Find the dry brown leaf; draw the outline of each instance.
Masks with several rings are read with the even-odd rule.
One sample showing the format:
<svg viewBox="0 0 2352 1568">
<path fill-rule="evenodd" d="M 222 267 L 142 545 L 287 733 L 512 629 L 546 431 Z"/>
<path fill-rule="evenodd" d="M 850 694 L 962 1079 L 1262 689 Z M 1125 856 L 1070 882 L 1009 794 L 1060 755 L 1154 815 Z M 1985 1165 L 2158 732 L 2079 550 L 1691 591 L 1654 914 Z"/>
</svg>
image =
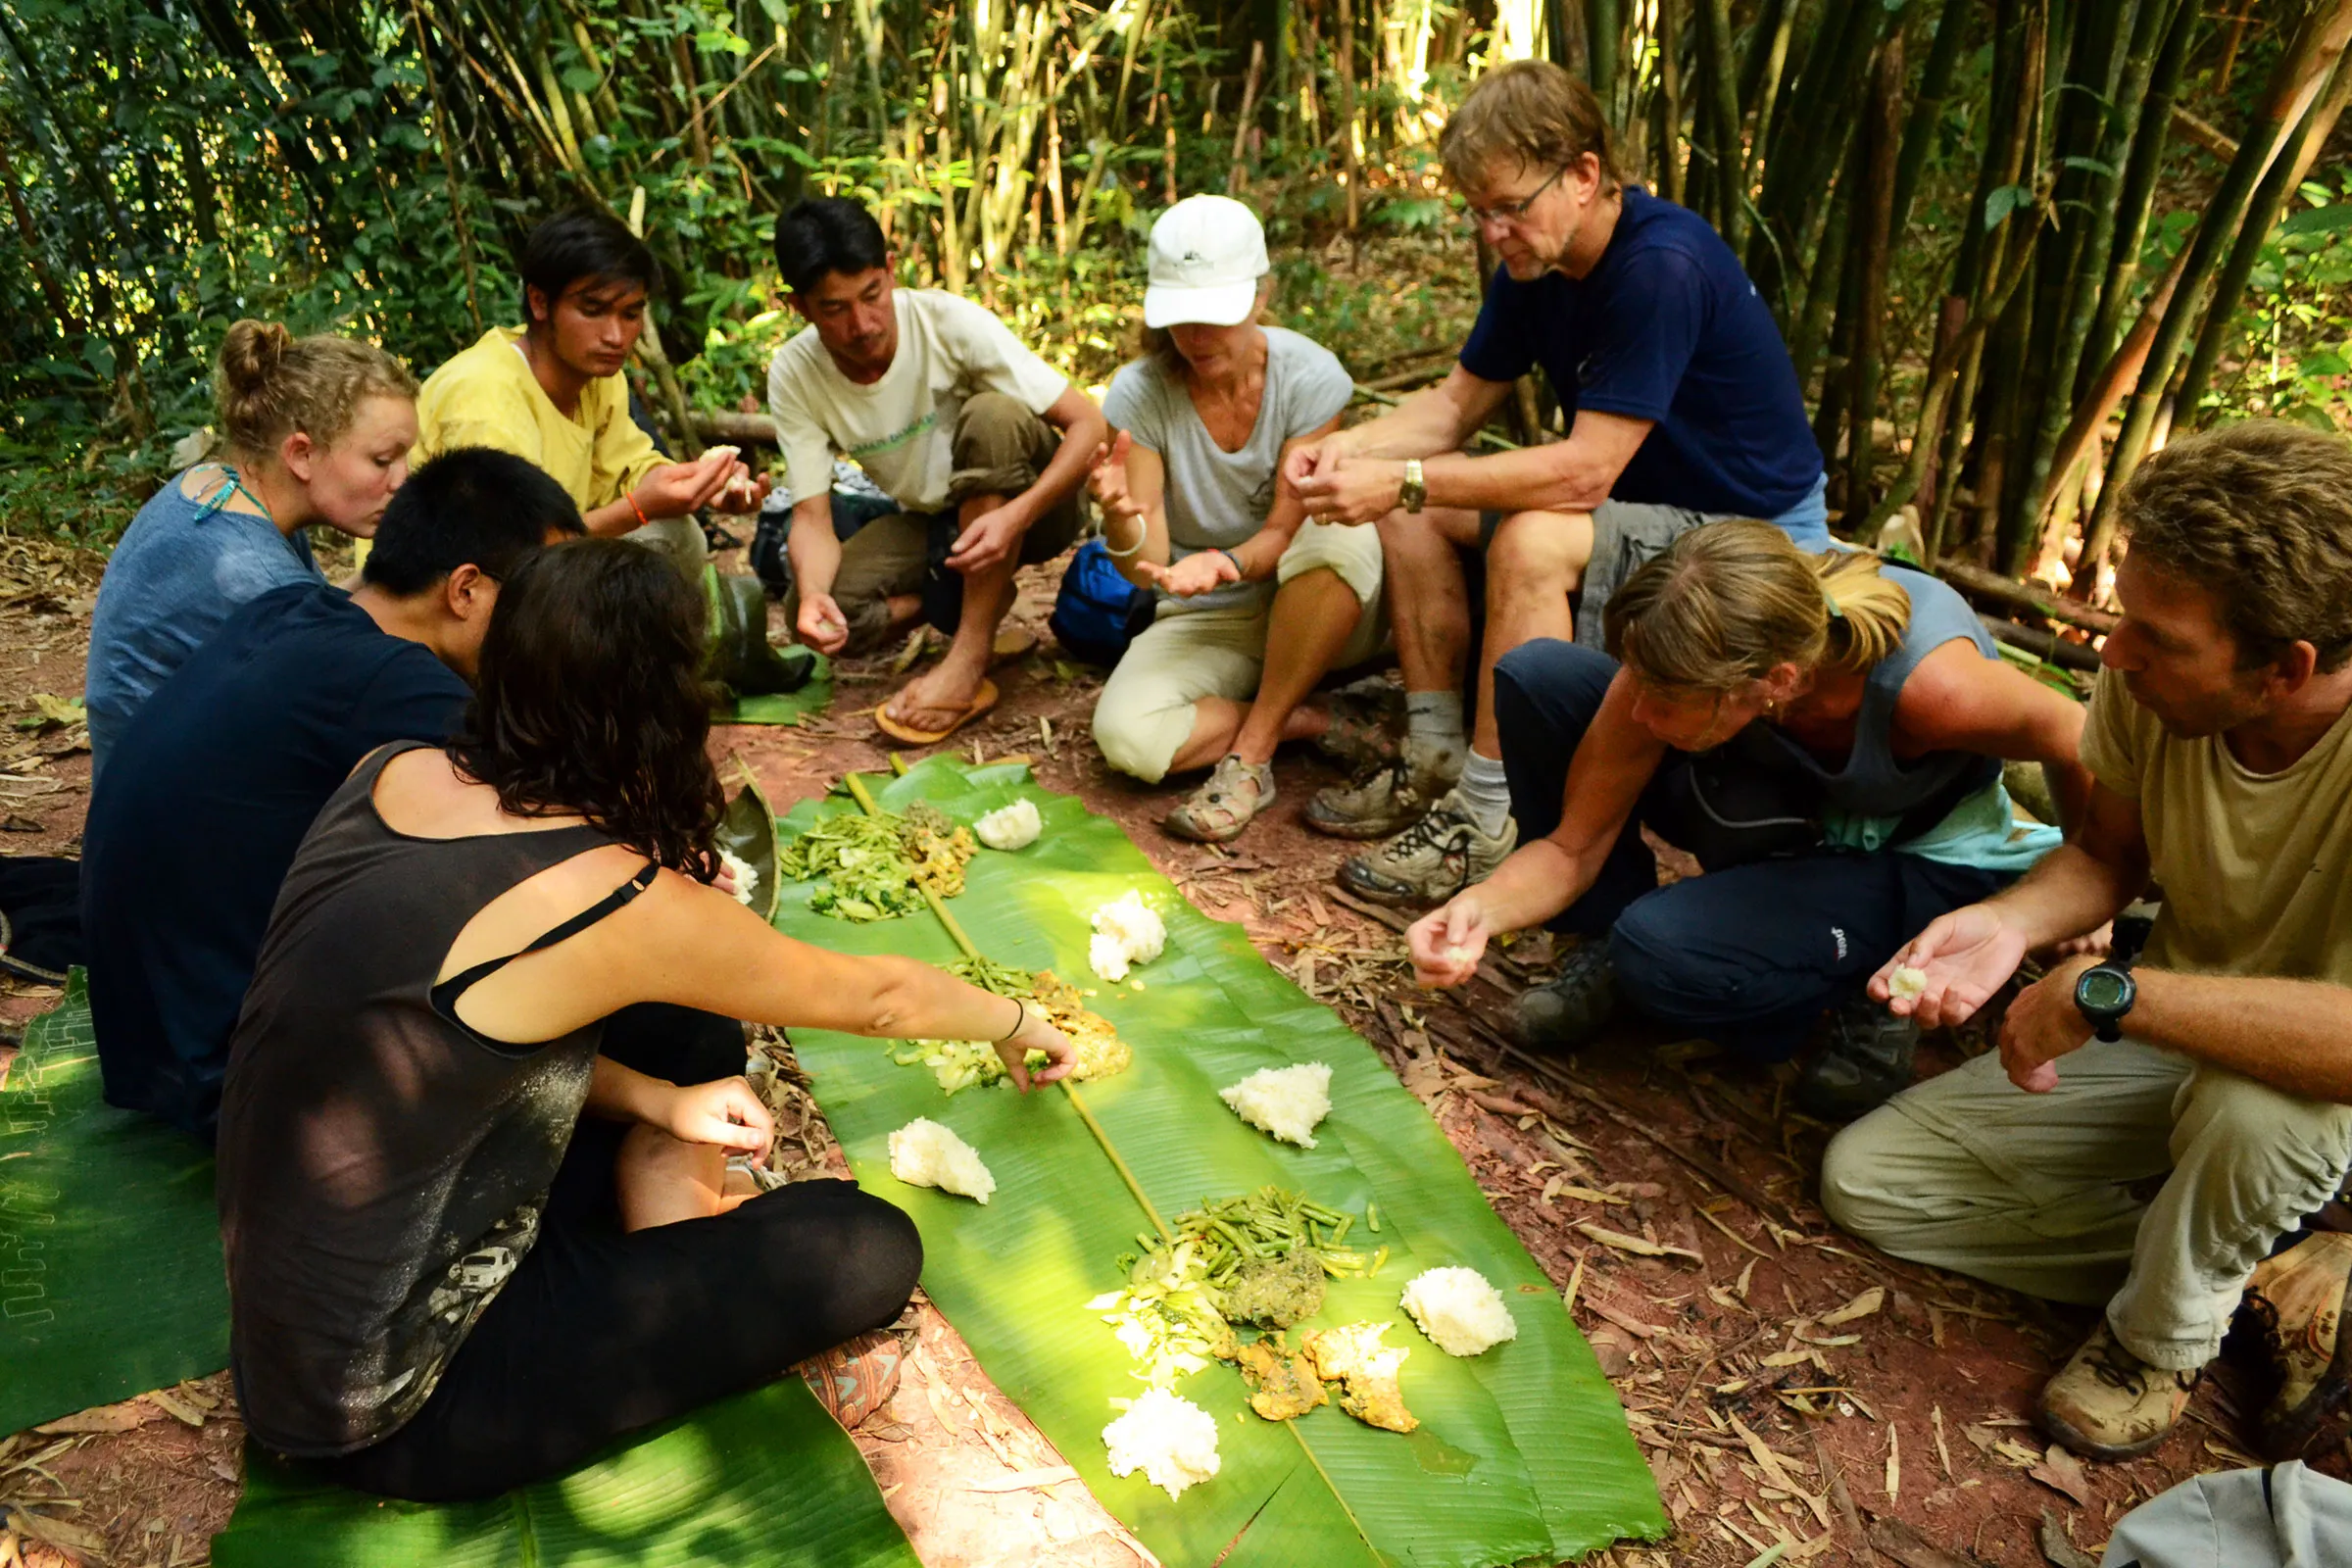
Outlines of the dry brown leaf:
<svg viewBox="0 0 2352 1568">
<path fill-rule="evenodd" d="M 81 1434 L 119 1434 L 163 1418 L 161 1409 L 137 1398 L 120 1403 L 77 1412 L 38 1426 L 33 1430 L 43 1435 Z"/>
<path fill-rule="evenodd" d="M 1835 1327 L 1872 1315 L 1880 1311 L 1886 1301 L 1886 1292 L 1883 1287 L 1874 1286 L 1860 1294 L 1844 1304 L 1819 1319 L 1819 1324 L 1824 1327 Z"/>
<path fill-rule="evenodd" d="M 1899 1500 L 1900 1483 L 1899 1429 L 1889 1426 L 1888 1433 L 1889 1442 L 1886 1464 L 1885 1489 L 1889 1501 Z"/>
<path fill-rule="evenodd" d="M 140 1397 L 151 1402 L 167 1414 L 190 1427 L 201 1428 L 206 1420 L 206 1412 L 184 1399 L 175 1392 L 158 1390 L 145 1394 Z"/>
<path fill-rule="evenodd" d="M 1032 1489 L 1042 1489 L 1078 1479 L 1077 1471 L 1066 1465 L 1054 1466 L 1022 1470 L 1009 1475 L 969 1483 L 965 1491 L 996 1494 Z"/>
<path fill-rule="evenodd" d="M 1590 1239 L 1617 1250 L 1649 1257 L 1677 1256 L 1687 1258 L 1703 1266 L 1705 1260 L 1702 1255 L 1688 1249 L 1651 1241 L 1605 1228 L 1590 1222 L 1578 1222 L 1575 1228 Z"/>
<path fill-rule="evenodd" d="M 1954 1479 L 1949 1450 L 1945 1439 L 1944 1424 L 1939 1404 L 1931 1409 L 1931 1425 L 1943 1475 L 1947 1481 Z"/>
<path fill-rule="evenodd" d="M 2061 1446 L 2051 1444 L 2039 1463 L 2028 1470 L 2029 1476 L 2069 1496 L 2080 1506 L 2090 1506 L 2094 1495 L 2089 1481 L 2079 1458 Z"/>
</svg>

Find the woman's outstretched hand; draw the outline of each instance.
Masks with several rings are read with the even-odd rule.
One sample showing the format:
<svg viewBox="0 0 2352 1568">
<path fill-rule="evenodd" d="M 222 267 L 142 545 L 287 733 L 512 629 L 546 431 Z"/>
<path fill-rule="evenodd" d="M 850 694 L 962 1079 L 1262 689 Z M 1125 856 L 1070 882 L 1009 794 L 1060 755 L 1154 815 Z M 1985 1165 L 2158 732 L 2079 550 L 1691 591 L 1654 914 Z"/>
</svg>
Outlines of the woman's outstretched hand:
<svg viewBox="0 0 2352 1568">
<path fill-rule="evenodd" d="M 1241 569 L 1231 555 L 1219 548 L 1190 554 L 1172 566 L 1164 567 L 1150 562 L 1139 563 L 1137 570 L 1154 586 L 1175 597 L 1188 598 L 1210 592 L 1222 585 L 1242 581 Z"/>
<path fill-rule="evenodd" d="M 1408 929 L 1408 945 L 1419 984 L 1430 987 L 1448 988 L 1466 983 L 1475 973 L 1491 935 L 1483 906 L 1474 892 L 1465 892 L 1418 920 Z"/>
<path fill-rule="evenodd" d="M 696 1085 L 672 1087 L 657 1125 L 683 1142 L 717 1146 L 731 1151 L 764 1156 L 773 1139 L 773 1121 L 767 1109 L 744 1077 L 733 1077 Z"/>
<path fill-rule="evenodd" d="M 1133 496 L 1129 484 L 1127 462 L 1133 441 L 1129 433 L 1121 430 L 1105 453 L 1100 453 L 1089 476 L 1089 487 L 1102 512 L 1102 533 L 1107 545 L 1115 530 L 1122 538 L 1131 526 L 1139 538 L 1148 525 L 1143 506 Z"/>
<path fill-rule="evenodd" d="M 996 1049 L 1016 1088 L 1025 1093 L 1035 1085 L 1050 1083 L 1066 1077 L 1076 1066 L 1076 1047 L 1038 1011 L 1028 1010 L 1020 1027 L 1011 1038 L 998 1043 Z M 1049 1057 L 1047 1064 L 1033 1073 L 1026 1065 L 1027 1054 L 1033 1050 L 1042 1052 Z"/>
</svg>

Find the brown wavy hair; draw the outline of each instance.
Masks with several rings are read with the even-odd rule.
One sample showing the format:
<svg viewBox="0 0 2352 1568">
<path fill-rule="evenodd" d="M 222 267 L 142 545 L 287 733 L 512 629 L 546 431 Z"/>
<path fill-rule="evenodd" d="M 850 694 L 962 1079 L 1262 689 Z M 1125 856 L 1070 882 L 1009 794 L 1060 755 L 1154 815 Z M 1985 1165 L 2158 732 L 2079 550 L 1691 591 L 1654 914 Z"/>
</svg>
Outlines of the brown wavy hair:
<svg viewBox="0 0 2352 1568">
<path fill-rule="evenodd" d="M 1785 662 L 1803 669 L 1867 670 L 1900 647 L 1912 609 L 1904 587 L 1881 575 L 1877 557 L 1859 552 L 1805 553 L 1773 523 L 1731 518 L 1690 529 L 1631 574 L 1603 611 L 1606 647 L 1646 684 L 1664 690 L 1712 694 L 1734 692 Z"/>
<path fill-rule="evenodd" d="M 373 344 L 327 334 L 297 338 L 280 323 L 241 318 L 225 334 L 216 368 L 215 386 L 218 416 L 228 450 L 249 460 L 272 457 L 287 437 L 299 431 L 327 447 L 350 428 L 364 400 L 373 395 L 415 399 L 418 384 L 401 363 Z"/>
<path fill-rule="evenodd" d="M 708 880 L 715 869 L 714 833 L 724 808 L 721 786 L 707 752 L 711 697 L 703 677 L 708 618 L 700 596 L 666 558 L 622 539 L 589 539 L 551 547 L 526 560 L 503 584 L 481 653 L 476 695 L 446 753 L 465 774 L 495 789 L 503 809 L 518 816 L 576 815 L 666 867 Z"/>
<path fill-rule="evenodd" d="M 1543 173 L 1581 162 L 1588 153 L 1596 159 L 1604 192 L 1618 189 L 1622 181 L 1608 122 L 1590 85 L 1560 66 L 1546 61 L 1514 61 L 1485 73 L 1444 126 L 1439 145 L 1442 168 L 1456 190 L 1471 188 L 1488 177 L 1496 162 L 1516 162 L 1528 171 Z"/>
</svg>

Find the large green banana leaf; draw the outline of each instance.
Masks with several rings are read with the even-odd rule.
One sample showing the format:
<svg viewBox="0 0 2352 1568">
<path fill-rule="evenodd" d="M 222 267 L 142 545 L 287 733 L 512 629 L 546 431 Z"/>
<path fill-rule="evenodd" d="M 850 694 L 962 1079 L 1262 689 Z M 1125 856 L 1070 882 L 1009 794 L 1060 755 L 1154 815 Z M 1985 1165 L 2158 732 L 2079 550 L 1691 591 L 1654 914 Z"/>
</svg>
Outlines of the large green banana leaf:
<svg viewBox="0 0 2352 1568">
<path fill-rule="evenodd" d="M 1622 1537 L 1657 1538 L 1667 1524 L 1612 1391 L 1544 1274 L 1493 1212 L 1442 1132 L 1364 1042 L 1262 960 L 1240 930 L 1200 916 L 1112 823 L 1030 783 L 1018 764 L 971 768 L 942 756 L 876 789 L 884 808 L 927 799 L 962 822 L 1025 794 L 1042 809 L 1045 837 L 1024 852 L 980 852 L 949 911 L 988 956 L 1094 985 L 1085 956 L 1092 909 L 1137 886 L 1167 919 L 1168 952 L 1135 973 L 1145 989 L 1101 985 L 1093 1004 L 1135 1049 L 1135 1065 L 1079 1093 L 1161 1215 L 1274 1181 L 1358 1214 L 1377 1202 L 1383 1229 L 1348 1241 L 1393 1251 L 1378 1278 L 1335 1280 L 1313 1326 L 1391 1318 L 1390 1342 L 1411 1346 L 1402 1391 L 1424 1426 L 1409 1438 L 1370 1428 L 1329 1405 L 1284 1425 L 1250 1414 L 1239 1375 L 1214 1365 L 1177 1386 L 1220 1421 L 1221 1474 L 1174 1500 L 1137 1475 L 1112 1478 L 1100 1435 L 1119 1398 L 1141 1392 L 1124 1350 L 1085 1302 L 1124 1282 L 1115 1262 L 1152 1224 L 1064 1092 L 986 1088 L 946 1097 L 926 1069 L 897 1065 L 882 1042 L 796 1030 L 798 1054 L 861 1184 L 910 1212 L 926 1246 L 925 1286 L 1002 1389 L 1020 1403 L 1112 1511 L 1172 1567 L 1406 1563 L 1457 1568 L 1577 1556 Z M 1448 1357 L 1421 1337 L 1396 1304 L 1401 1286 L 1424 1268 L 1470 1265 L 1505 1292 L 1519 1337 L 1472 1360 Z M 1334 1109 L 1310 1151 L 1278 1144 L 1240 1123 L 1214 1092 L 1258 1068 L 1302 1060 L 1331 1064 Z M 899 1183 L 889 1172 L 887 1134 L 919 1114 L 949 1124 L 977 1149 L 999 1182 L 988 1205 Z M 811 914 L 805 884 L 787 884 L 776 920 L 790 934 L 842 951 L 951 960 L 958 951 L 941 923 L 923 916 L 859 926 Z M 799 806 L 783 822 L 787 835 L 853 803 L 838 798 Z"/>
<path fill-rule="evenodd" d="M 76 968 L 59 1004 L 32 1021 L 0 1099 L 0 1434 L 218 1370 L 227 1363 L 227 1301 L 214 1196 L 212 1153 L 184 1134 L 103 1102 L 85 975 Z"/>
<path fill-rule="evenodd" d="M 573 1474 L 481 1502 L 441 1506 L 390 1501 L 311 1481 L 301 1470 L 249 1448 L 245 1492 L 227 1530 L 213 1541 L 212 1561 L 220 1568 L 684 1568 L 688 1565 L 758 1564 L 764 1568 L 920 1568 L 854 1445 L 797 1377 L 787 1377 L 627 1441 Z"/>
</svg>

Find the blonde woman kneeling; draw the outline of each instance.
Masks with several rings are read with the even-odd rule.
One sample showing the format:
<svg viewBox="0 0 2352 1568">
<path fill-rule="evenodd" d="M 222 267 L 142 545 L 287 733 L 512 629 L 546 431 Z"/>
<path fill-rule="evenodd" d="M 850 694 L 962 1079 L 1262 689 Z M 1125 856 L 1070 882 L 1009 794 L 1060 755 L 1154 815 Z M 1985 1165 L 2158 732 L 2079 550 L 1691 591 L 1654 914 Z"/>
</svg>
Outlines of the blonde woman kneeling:
<svg viewBox="0 0 2352 1568">
<path fill-rule="evenodd" d="M 2013 825 L 1999 760 L 2048 763 L 2064 813 L 2078 821 L 2090 782 L 2077 755 L 2083 710 L 2004 662 L 1969 606 L 1938 580 L 1860 554 L 1808 554 L 1769 523 L 1730 519 L 1686 532 L 1627 579 L 1604 611 L 1609 656 L 1554 639 L 1527 643 L 1496 663 L 1496 710 L 1514 811 L 1528 837 L 1502 866 L 1411 928 L 1412 956 L 1426 984 L 1462 984 L 1491 935 L 1545 922 L 1584 938 L 1557 980 L 1521 998 L 1520 1026 L 1533 1042 L 1581 1045 L 1624 1000 L 1645 1015 L 1758 1061 L 1790 1056 L 1825 1008 L 1837 1008 L 1829 1045 L 1799 1083 L 1798 1102 L 1817 1116 L 1850 1118 L 1909 1084 L 1918 1028 L 1869 1000 L 1863 986 L 1927 921 L 2003 887 L 2059 841 L 2054 831 Z M 1695 855 L 1707 873 L 1660 888 L 1642 827 Z"/>
<path fill-rule="evenodd" d="M 1381 546 L 1375 529 L 1306 522 L 1298 501 L 1276 482 L 1288 449 L 1334 432 L 1353 391 L 1350 376 L 1332 353 L 1297 333 L 1259 324 L 1272 285 L 1261 225 L 1249 208 L 1226 197 L 1197 196 L 1175 205 L 1153 225 L 1145 315 L 1148 353 L 1114 377 L 1103 410 L 1120 436 L 1091 481 L 1104 514 L 1104 543 L 1125 576 L 1160 595 L 1156 619 L 1130 647 L 1102 693 L 1093 719 L 1096 741 L 1113 767 L 1153 784 L 1169 773 L 1215 764 L 1209 779 L 1164 820 L 1171 833 L 1208 843 L 1233 839 L 1276 798 L 1270 760 L 1279 742 L 1323 737 L 1332 717 L 1304 701 L 1327 672 L 1371 658 L 1383 638 Z"/>
</svg>

